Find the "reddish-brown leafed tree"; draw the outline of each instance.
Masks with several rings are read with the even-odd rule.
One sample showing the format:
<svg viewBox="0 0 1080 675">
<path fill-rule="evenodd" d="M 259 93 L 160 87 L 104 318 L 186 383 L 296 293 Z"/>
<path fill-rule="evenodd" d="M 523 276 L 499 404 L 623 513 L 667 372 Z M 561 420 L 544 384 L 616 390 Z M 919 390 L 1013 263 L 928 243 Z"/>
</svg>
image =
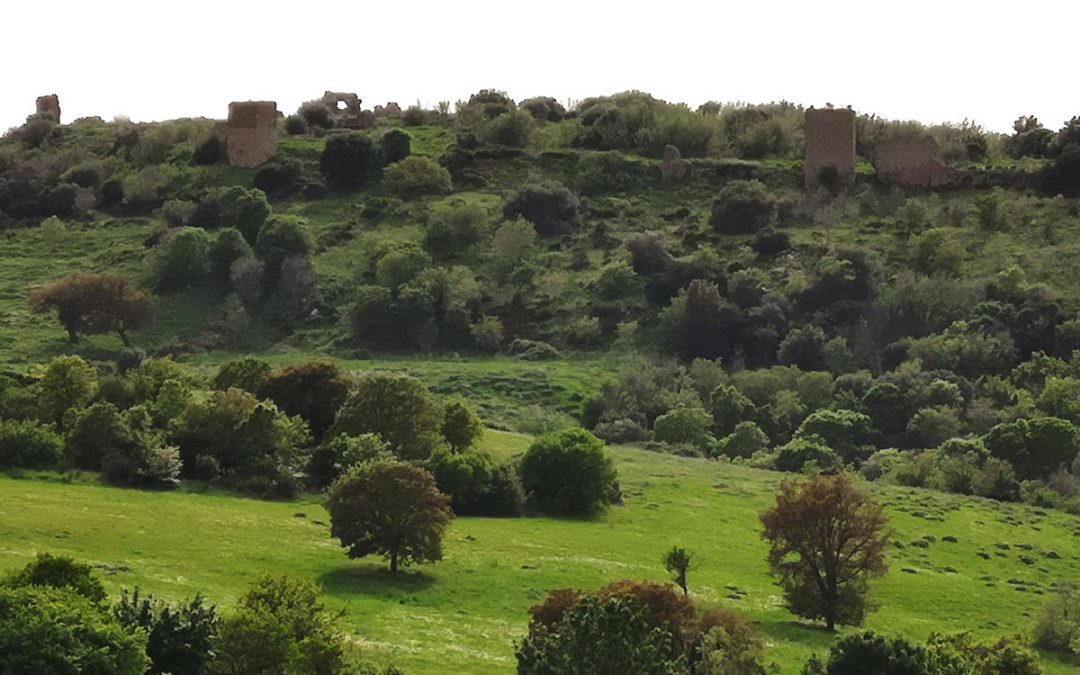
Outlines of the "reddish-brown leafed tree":
<svg viewBox="0 0 1080 675">
<path fill-rule="evenodd" d="M 153 295 L 137 287 L 131 280 L 119 275 L 75 273 L 47 285 L 31 290 L 29 300 L 34 313 L 43 313 L 55 310 L 61 324 L 67 331 L 71 342 L 77 342 L 80 334 L 88 335 L 115 332 L 126 346 L 130 346 L 129 331 L 138 329 L 145 325 L 156 311 L 157 301 Z"/>
<path fill-rule="evenodd" d="M 890 536 L 883 510 L 849 473 L 833 476 L 813 476 L 800 486 L 786 481 L 780 484 L 775 506 L 761 514 L 763 536 L 769 543 L 768 561 L 774 573 L 778 576 L 790 609 L 799 616 L 814 619 L 824 619 L 830 632 L 838 624 L 859 625 L 869 609 L 868 581 L 886 572 L 885 554 Z"/>
</svg>

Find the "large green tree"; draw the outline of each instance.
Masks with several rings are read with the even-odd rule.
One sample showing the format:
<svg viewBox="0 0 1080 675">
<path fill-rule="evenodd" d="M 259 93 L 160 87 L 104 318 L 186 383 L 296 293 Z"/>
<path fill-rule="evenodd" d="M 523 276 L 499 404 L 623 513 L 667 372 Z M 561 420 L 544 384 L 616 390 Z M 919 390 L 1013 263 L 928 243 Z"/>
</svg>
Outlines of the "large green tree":
<svg viewBox="0 0 1080 675">
<path fill-rule="evenodd" d="M 439 491 L 430 473 L 414 465 L 393 461 L 376 461 L 356 466 L 339 478 L 329 489 L 327 505 L 331 521 L 331 532 L 348 551 L 349 557 L 356 558 L 374 554 L 387 556 L 391 573 L 397 572 L 399 563 L 437 561 L 442 559 L 442 540 L 446 527 L 453 516 L 449 497 Z"/>
<path fill-rule="evenodd" d="M 396 373 L 376 372 L 362 377 L 339 410 L 335 421 L 328 433 L 329 439 L 342 433 L 353 436 L 369 433 L 376 433 L 388 444 L 395 455 L 404 460 L 426 459 L 443 441 L 440 431 L 444 422 L 442 406 L 420 381 L 410 376 Z"/>
</svg>

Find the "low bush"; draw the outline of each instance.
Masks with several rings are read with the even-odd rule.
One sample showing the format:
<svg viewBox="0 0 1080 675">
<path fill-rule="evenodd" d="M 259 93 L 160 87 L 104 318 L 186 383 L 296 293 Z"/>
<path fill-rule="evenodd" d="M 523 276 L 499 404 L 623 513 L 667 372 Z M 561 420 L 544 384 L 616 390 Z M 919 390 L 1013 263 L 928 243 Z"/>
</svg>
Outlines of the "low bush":
<svg viewBox="0 0 1080 675">
<path fill-rule="evenodd" d="M 776 199 L 764 184 L 759 181 L 736 180 L 730 182 L 718 193 L 713 202 L 709 223 L 718 231 L 724 234 L 752 234 L 760 231 L 769 224 L 776 209 Z"/>
<path fill-rule="evenodd" d="M 452 191 L 452 185 L 450 173 L 436 162 L 428 157 L 416 156 L 409 156 L 386 167 L 384 179 L 386 184 L 394 194 L 407 198 L 425 194 L 444 194 Z"/>
</svg>

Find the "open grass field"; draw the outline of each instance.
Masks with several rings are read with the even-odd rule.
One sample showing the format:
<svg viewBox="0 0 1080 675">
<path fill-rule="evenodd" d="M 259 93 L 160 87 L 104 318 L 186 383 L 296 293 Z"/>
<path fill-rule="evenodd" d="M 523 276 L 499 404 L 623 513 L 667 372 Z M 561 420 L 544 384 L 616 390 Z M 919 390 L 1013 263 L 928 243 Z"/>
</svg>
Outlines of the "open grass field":
<svg viewBox="0 0 1080 675">
<path fill-rule="evenodd" d="M 329 535 L 325 512 L 315 498 L 287 503 L 264 502 L 215 493 L 152 493 L 96 486 L 81 479 L 66 484 L 52 476 L 0 477 L 0 570 L 23 566 L 38 550 L 67 554 L 99 566 L 111 592 L 134 585 L 172 599 L 202 592 L 221 607 L 228 607 L 257 574 L 284 573 L 321 583 L 328 603 L 345 611 L 345 623 L 370 653 L 414 673 L 509 673 L 514 669 L 513 643 L 527 625 L 526 609 L 558 586 L 593 588 L 620 578 L 665 579 L 659 558 L 674 543 L 691 549 L 700 565 L 689 576 L 691 592 L 697 600 L 720 601 L 747 613 L 766 636 L 769 658 L 793 674 L 812 652 L 825 650 L 833 638 L 819 628 L 797 622 L 785 609 L 765 565 L 765 547 L 758 535 L 757 514 L 769 505 L 780 474 L 626 448 L 613 448 L 626 502 L 595 521 L 459 518 L 449 530 L 444 562 L 410 569 L 392 578 L 378 559 L 349 560 Z M 890 572 L 873 590 L 881 609 L 867 621 L 871 629 L 923 639 L 933 631 L 971 630 L 980 637 L 1029 632 L 1033 616 L 1056 581 L 1080 576 L 1080 518 L 1026 507 L 914 490 L 875 486 L 876 495 L 886 504 L 897 544 L 890 554 Z M 529 437 L 491 432 L 482 444 L 495 455 L 505 459 L 525 449 Z M 1048 674 L 1076 672 L 1080 665 L 1043 655 Z"/>
</svg>

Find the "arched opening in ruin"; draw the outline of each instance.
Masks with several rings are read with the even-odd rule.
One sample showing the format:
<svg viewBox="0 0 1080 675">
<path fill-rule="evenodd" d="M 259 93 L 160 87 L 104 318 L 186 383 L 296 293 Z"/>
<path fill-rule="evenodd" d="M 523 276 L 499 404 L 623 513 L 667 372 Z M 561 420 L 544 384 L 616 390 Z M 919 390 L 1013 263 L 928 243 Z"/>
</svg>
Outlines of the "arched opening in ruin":
<svg viewBox="0 0 1080 675">
<path fill-rule="evenodd" d="M 336 110 L 343 111 L 347 110 L 348 106 L 347 101 L 340 99 L 338 99 L 335 105 Z"/>
</svg>

